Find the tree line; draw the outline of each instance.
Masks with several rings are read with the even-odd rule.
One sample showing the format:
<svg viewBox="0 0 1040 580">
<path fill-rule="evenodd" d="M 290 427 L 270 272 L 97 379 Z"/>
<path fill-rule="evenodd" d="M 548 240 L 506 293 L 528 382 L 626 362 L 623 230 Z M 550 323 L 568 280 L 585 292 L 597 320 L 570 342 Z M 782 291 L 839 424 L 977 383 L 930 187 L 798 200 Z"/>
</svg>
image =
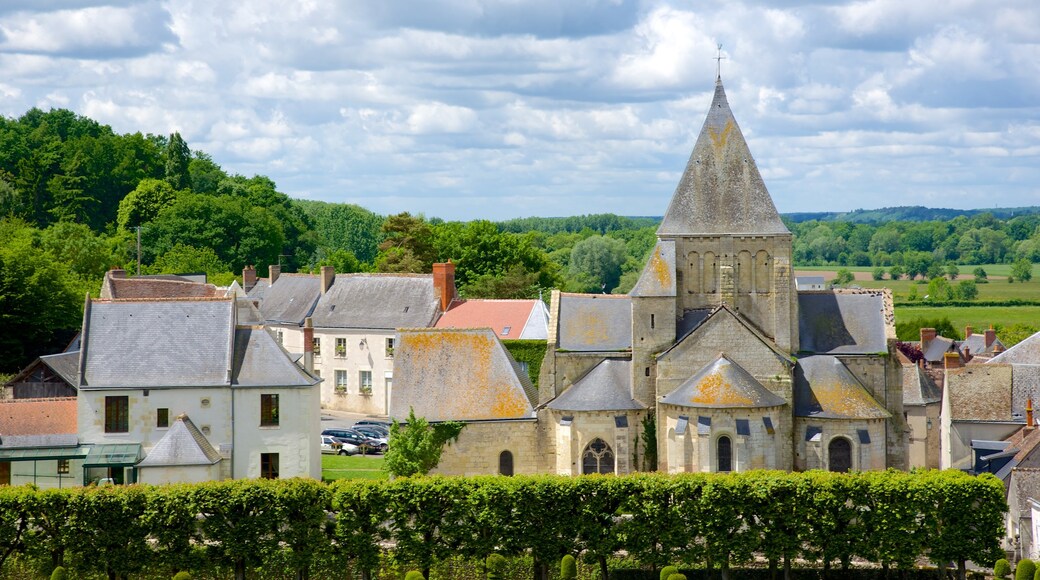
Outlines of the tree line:
<svg viewBox="0 0 1040 580">
<path fill-rule="evenodd" d="M 944 567 L 953 561 L 963 579 L 966 560 L 988 564 L 1000 557 L 1005 503 L 1002 483 L 991 475 L 975 477 L 959 472 L 788 473 L 763 471 L 735 474 L 639 474 L 626 476 L 434 477 L 400 478 L 390 481 L 241 480 L 155 487 L 140 485 L 41 491 L 28 486 L 0 488 L 0 566 L 13 555 L 40 562 L 40 569 L 62 565 L 81 572 L 99 572 L 117 579 L 146 571 L 172 573 L 183 570 L 243 578 L 256 567 L 280 577 L 347 577 L 352 570 L 369 579 L 387 548 L 395 561 L 428 572 L 436 564 L 455 557 L 481 562 L 492 554 L 533 556 L 535 580 L 547 578 L 547 569 L 569 553 L 597 562 L 606 578 L 607 558 L 624 551 L 641 566 L 659 569 L 668 565 L 698 566 L 726 572 L 762 555 L 774 567 L 789 570 L 795 558 L 827 569 L 846 570 L 855 557 L 893 569 L 912 569 L 922 557 Z"/>
</svg>

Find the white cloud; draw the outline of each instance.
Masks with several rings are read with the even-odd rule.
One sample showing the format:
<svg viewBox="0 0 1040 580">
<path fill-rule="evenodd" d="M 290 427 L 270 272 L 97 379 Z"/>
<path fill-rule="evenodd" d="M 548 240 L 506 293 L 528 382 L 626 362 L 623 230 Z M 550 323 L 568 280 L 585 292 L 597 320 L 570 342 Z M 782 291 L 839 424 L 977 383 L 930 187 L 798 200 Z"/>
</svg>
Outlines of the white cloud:
<svg viewBox="0 0 1040 580">
<path fill-rule="evenodd" d="M 477 121 L 477 113 L 469 108 L 447 105 L 443 103 L 426 103 L 415 106 L 412 110 L 407 120 L 408 129 L 415 134 L 458 133 L 464 132 L 474 127 Z"/>
</svg>

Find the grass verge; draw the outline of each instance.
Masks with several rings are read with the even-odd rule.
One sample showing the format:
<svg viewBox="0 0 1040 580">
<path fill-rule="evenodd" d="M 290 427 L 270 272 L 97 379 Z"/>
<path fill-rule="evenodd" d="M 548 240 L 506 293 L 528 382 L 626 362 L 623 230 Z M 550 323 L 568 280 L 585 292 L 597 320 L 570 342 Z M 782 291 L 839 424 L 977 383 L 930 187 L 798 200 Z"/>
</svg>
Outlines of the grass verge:
<svg viewBox="0 0 1040 580">
<path fill-rule="evenodd" d="M 331 481 L 341 479 L 388 479 L 387 473 L 382 471 L 383 459 L 382 455 L 356 456 L 346 456 L 322 454 L 322 480 Z"/>
</svg>

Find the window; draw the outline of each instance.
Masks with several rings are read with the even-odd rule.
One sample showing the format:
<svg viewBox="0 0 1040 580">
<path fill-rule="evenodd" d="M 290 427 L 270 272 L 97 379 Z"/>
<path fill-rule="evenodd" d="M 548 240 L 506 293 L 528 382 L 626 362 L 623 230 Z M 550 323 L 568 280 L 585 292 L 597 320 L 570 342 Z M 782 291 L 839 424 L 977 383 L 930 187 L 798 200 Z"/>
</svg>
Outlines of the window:
<svg viewBox="0 0 1040 580">
<path fill-rule="evenodd" d="M 338 358 L 346 358 L 346 338 L 336 338 L 335 345 L 335 356 Z"/>
<path fill-rule="evenodd" d="M 283 334 L 282 330 L 278 329 L 273 330 L 274 337 L 279 345 L 283 345 Z"/>
<path fill-rule="evenodd" d="M 717 472 L 728 472 L 732 471 L 732 444 L 731 439 L 727 436 L 720 436 L 717 441 Z"/>
<path fill-rule="evenodd" d="M 261 409 L 260 426 L 279 426 L 279 407 L 277 394 L 261 394 Z"/>
<path fill-rule="evenodd" d="M 385 352 L 386 358 L 392 358 L 394 354 L 395 343 L 395 339 L 392 337 L 386 338 L 385 345 Z"/>
<path fill-rule="evenodd" d="M 371 394 L 372 390 L 372 374 L 371 370 L 363 370 L 359 372 L 359 392 L 363 394 Z"/>
<path fill-rule="evenodd" d="M 267 479 L 278 479 L 279 475 L 279 455 L 276 453 L 261 453 L 260 477 Z"/>
<path fill-rule="evenodd" d="M 347 370 L 335 370 L 335 391 L 338 393 L 346 393 L 347 389 Z"/>
<path fill-rule="evenodd" d="M 169 428 L 169 408 L 158 408 L 156 417 L 157 415 L 156 428 Z"/>
<path fill-rule="evenodd" d="M 499 471 L 501 475 L 511 476 L 514 474 L 513 465 L 513 456 L 511 452 L 507 450 L 500 452 L 499 465 Z"/>
<path fill-rule="evenodd" d="M 839 472 L 843 473 L 851 471 L 852 463 L 851 444 L 849 440 L 843 437 L 838 437 L 831 440 L 828 446 L 828 469 L 833 472 Z"/>
<path fill-rule="evenodd" d="M 129 431 L 128 402 L 128 396 L 105 396 L 105 433 L 125 433 Z"/>
<path fill-rule="evenodd" d="M 601 439 L 595 438 L 585 449 L 582 459 L 582 474 L 605 473 L 613 473 L 615 469 L 614 466 L 615 461 L 613 452 L 607 443 Z"/>
<path fill-rule="evenodd" d="M 70 473 L 70 461 L 66 459 L 57 460 L 57 474 L 62 475 L 66 475 Z"/>
<path fill-rule="evenodd" d="M 511 330 L 511 326 L 506 326 L 503 328 L 502 335 L 503 336 L 508 336 Z"/>
<path fill-rule="evenodd" d="M 312 340 L 312 350 L 314 356 L 321 356 L 321 339 L 318 337 L 314 337 Z"/>
</svg>

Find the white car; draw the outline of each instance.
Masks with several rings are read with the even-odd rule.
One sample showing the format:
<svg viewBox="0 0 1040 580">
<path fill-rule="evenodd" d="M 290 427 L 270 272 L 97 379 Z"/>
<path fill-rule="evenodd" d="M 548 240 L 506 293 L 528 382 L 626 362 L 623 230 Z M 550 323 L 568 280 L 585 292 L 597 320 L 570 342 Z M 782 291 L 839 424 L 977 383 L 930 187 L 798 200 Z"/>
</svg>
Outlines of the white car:
<svg viewBox="0 0 1040 580">
<path fill-rule="evenodd" d="M 349 443 L 339 441 L 333 437 L 323 435 L 321 438 L 321 453 L 326 454 L 353 455 L 358 454 L 360 451 L 358 447 Z"/>
</svg>

